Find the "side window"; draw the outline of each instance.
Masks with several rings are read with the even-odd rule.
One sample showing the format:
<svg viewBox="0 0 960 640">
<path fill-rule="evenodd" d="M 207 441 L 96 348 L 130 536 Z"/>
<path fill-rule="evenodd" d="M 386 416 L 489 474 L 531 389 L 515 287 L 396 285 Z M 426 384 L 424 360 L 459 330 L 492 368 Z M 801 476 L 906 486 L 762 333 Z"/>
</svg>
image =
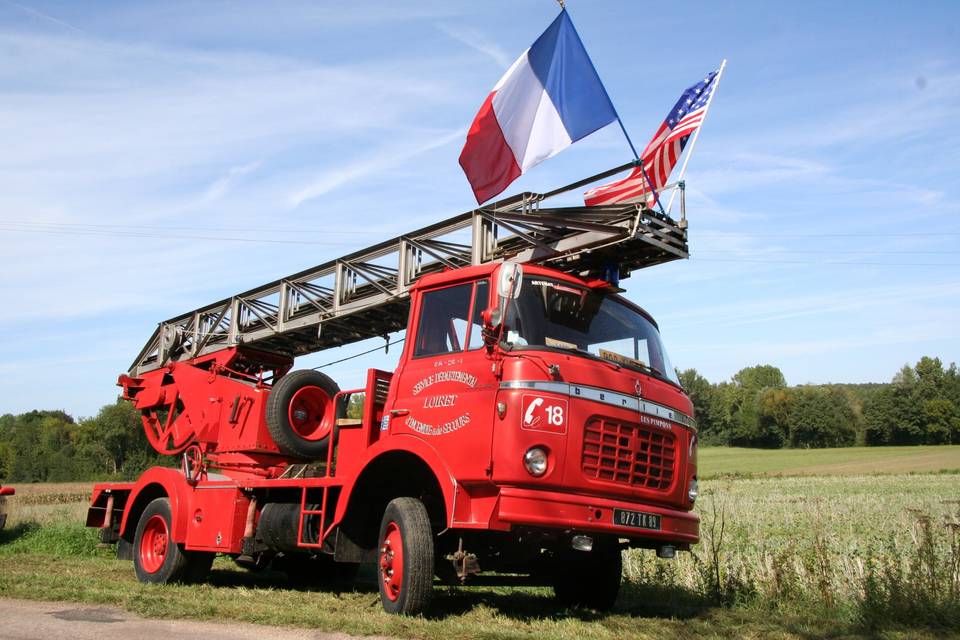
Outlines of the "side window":
<svg viewBox="0 0 960 640">
<path fill-rule="evenodd" d="M 466 343 L 471 300 L 474 287 L 473 282 L 424 293 L 414 356 L 434 355 L 462 351 Z"/>
<path fill-rule="evenodd" d="M 483 327 L 482 316 L 482 312 L 487 308 L 489 297 L 489 285 L 487 281 L 479 281 L 476 286 L 473 307 L 472 317 L 470 325 L 468 350 L 472 350 L 483 346 L 482 327 Z"/>
</svg>

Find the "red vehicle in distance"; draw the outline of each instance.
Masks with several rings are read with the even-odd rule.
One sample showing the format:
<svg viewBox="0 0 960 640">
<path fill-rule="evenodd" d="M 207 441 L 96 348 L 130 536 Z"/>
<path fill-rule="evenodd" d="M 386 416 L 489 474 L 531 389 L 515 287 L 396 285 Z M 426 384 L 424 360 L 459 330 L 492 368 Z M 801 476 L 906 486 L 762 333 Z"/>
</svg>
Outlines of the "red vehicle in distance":
<svg viewBox="0 0 960 640">
<path fill-rule="evenodd" d="M 7 486 L 0 486 L 0 531 L 5 527 L 7 517 L 6 507 L 7 497 L 15 495 L 15 488 Z"/>
<path fill-rule="evenodd" d="M 542 201 L 621 171 L 622 167 L 548 194 L 527 194 L 467 213 L 163 322 L 118 384 L 141 412 L 147 436 L 157 451 L 181 457 L 181 468 L 152 467 L 135 482 L 96 484 L 86 522 L 133 564 L 141 582 L 202 581 L 216 553 L 230 555 L 243 565 L 279 567 L 292 575 L 334 582 L 349 579 L 361 563 L 374 563 L 383 607 L 391 613 L 414 614 L 427 610 L 435 579 L 453 585 L 482 579 L 481 572 L 518 575 L 552 586 L 561 604 L 605 609 L 613 605 L 621 582 L 621 550 L 640 546 L 668 558 L 698 542 L 699 519 L 695 514 L 697 436 L 690 403 L 666 354 L 654 319 L 620 295 L 619 279 L 636 269 L 687 257 L 686 224 L 637 205 L 545 208 Z M 319 370 L 292 370 L 296 356 L 402 330 L 407 334 L 395 371 L 369 370 L 364 389 L 344 390 Z"/>
</svg>

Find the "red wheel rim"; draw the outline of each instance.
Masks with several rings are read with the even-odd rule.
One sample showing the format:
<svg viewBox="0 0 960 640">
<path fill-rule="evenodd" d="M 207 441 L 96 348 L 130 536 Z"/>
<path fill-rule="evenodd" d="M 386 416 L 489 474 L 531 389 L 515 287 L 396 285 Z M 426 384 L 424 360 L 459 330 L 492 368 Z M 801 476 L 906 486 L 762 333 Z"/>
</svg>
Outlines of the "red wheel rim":
<svg viewBox="0 0 960 640">
<path fill-rule="evenodd" d="M 330 426 L 324 420 L 330 396 L 321 388 L 316 386 L 305 386 L 294 393 L 288 408 L 288 418 L 290 425 L 303 440 L 313 441 L 321 440 L 329 434 Z"/>
<path fill-rule="evenodd" d="M 156 573 L 163 566 L 166 556 L 169 542 L 167 522 L 161 515 L 154 515 L 147 521 L 142 534 L 139 550 L 140 564 L 147 573 Z"/>
<path fill-rule="evenodd" d="M 380 552 L 380 566 L 381 578 L 383 582 L 384 592 L 389 600 L 396 601 L 402 591 L 403 569 L 403 556 L 401 532 L 397 524 L 391 520 L 387 526 Z"/>
</svg>

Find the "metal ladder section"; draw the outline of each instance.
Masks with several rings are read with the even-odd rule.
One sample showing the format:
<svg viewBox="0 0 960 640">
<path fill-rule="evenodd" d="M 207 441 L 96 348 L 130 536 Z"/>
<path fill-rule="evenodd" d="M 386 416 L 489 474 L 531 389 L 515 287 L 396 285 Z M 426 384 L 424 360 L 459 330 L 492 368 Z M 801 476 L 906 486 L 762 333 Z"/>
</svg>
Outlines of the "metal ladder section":
<svg viewBox="0 0 960 640">
<path fill-rule="evenodd" d="M 298 520 L 297 545 L 303 548 L 321 548 L 327 535 L 325 528 L 327 504 L 330 487 L 324 487 L 320 490 L 322 494 L 321 509 L 309 508 L 315 504 L 307 501 L 309 488 L 303 487 L 301 493 L 300 509 Z M 310 539 L 304 540 L 309 517 L 318 517 L 317 528 L 315 538 L 311 534 Z"/>
<path fill-rule="evenodd" d="M 688 257 L 686 222 L 682 196 L 680 221 L 638 205 L 543 207 L 544 200 L 581 188 L 635 166 L 630 163 L 544 194 L 524 193 L 453 217 L 275 281 L 162 322 L 131 365 L 129 372 L 133 378 L 166 365 L 241 344 L 272 353 L 297 356 L 401 330 L 406 326 L 410 286 L 424 274 L 509 259 L 546 265 L 583 277 L 602 277 L 611 266 L 619 267 L 620 277 L 627 277 L 633 270 Z"/>
</svg>

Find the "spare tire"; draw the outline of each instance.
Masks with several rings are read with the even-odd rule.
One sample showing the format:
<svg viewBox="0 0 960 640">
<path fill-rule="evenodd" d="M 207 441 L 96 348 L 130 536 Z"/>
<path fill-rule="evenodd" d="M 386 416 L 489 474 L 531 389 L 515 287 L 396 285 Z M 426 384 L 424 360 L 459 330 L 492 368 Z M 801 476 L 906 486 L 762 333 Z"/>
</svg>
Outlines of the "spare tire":
<svg viewBox="0 0 960 640">
<path fill-rule="evenodd" d="M 325 374 L 312 370 L 299 370 L 287 374 L 280 378 L 272 389 L 266 403 L 266 419 L 269 431 L 280 450 L 285 454 L 307 459 L 323 458 L 326 454 L 336 419 L 335 397 L 340 390 L 337 384 Z"/>
</svg>

